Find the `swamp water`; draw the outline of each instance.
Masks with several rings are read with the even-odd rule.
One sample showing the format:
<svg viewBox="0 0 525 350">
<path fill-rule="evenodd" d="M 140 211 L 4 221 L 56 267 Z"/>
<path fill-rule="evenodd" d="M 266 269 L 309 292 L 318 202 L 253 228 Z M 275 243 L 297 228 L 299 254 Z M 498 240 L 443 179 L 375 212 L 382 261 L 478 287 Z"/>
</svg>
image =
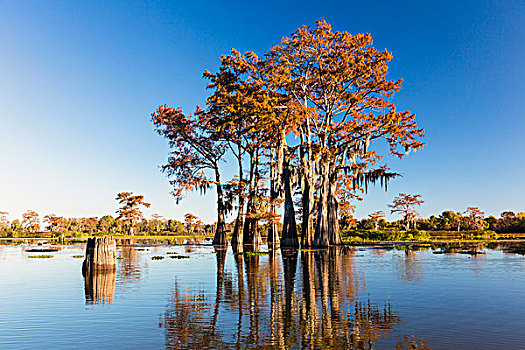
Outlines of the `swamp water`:
<svg viewBox="0 0 525 350">
<path fill-rule="evenodd" d="M 61 246 L 59 251 L 48 253 L 52 258 L 27 258 L 41 253 L 26 252 L 28 246 L 0 246 L 0 349 L 7 349 L 249 349 L 255 348 L 274 349 L 304 348 L 313 349 L 496 349 L 525 349 L 525 257 L 500 248 L 482 250 L 485 254 L 434 254 L 443 251 L 355 247 L 310 251 L 271 250 L 266 254 L 233 254 L 231 248 L 226 251 L 207 246 L 117 247 L 119 259 L 116 272 L 83 278 L 81 272 L 82 258 L 75 257 L 84 253 L 83 246 Z"/>
</svg>

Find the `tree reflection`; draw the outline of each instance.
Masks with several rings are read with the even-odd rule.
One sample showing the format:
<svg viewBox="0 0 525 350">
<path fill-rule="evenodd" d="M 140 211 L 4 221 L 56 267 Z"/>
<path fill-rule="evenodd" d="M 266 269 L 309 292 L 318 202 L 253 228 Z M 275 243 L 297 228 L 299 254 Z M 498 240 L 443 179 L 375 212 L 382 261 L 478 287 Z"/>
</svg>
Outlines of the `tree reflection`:
<svg viewBox="0 0 525 350">
<path fill-rule="evenodd" d="M 422 272 L 422 268 L 421 263 L 418 256 L 419 251 L 415 250 L 410 247 L 405 247 L 404 252 L 404 258 L 402 262 L 398 261 L 397 268 L 398 272 L 400 276 L 401 280 L 409 282 L 417 282 L 421 280 Z"/>
<path fill-rule="evenodd" d="M 84 284 L 86 304 L 112 304 L 115 292 L 115 288 L 116 270 L 106 270 L 99 272 L 86 272 L 84 276 Z"/>
<path fill-rule="evenodd" d="M 165 329 L 167 349 L 217 349 L 238 349 L 253 348 L 276 349 L 302 348 L 311 349 L 325 348 L 340 349 L 373 349 L 377 341 L 392 333 L 401 321 L 388 302 L 380 304 L 359 299 L 359 290 L 365 281 L 355 273 L 354 250 L 341 247 L 311 251 L 301 251 L 300 256 L 298 250 L 271 250 L 268 255 L 233 254 L 234 267 L 230 272 L 226 271 L 227 250 L 216 250 L 217 266 L 216 288 L 214 293 L 205 288 L 199 289 L 186 288 L 176 283 L 161 324 Z M 402 340 L 397 346 L 404 349 Z M 417 348 L 413 340 L 409 345 Z"/>
</svg>

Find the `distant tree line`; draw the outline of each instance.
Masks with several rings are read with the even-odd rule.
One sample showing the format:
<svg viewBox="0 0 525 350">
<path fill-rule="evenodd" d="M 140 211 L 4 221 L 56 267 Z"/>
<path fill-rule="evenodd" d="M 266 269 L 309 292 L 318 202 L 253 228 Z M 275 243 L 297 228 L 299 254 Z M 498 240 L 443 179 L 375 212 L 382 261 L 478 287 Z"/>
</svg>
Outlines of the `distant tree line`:
<svg viewBox="0 0 525 350">
<path fill-rule="evenodd" d="M 6 213 L 0 217 L 0 231 L 5 236 L 9 236 L 9 234 L 25 233 L 30 234 L 42 232 L 59 233 L 92 234 L 100 233 L 123 234 L 128 234 L 130 233 L 144 235 L 175 234 L 189 233 L 204 234 L 213 232 L 213 225 L 209 224 L 205 224 L 195 216 L 191 214 L 186 214 L 186 217 L 191 217 L 183 222 L 173 219 L 166 219 L 159 215 L 153 214 L 151 219 L 142 218 L 135 223 L 132 232 L 130 232 L 129 223 L 124 219 L 118 219 L 118 216 L 106 215 L 99 218 L 93 217 L 68 218 L 52 214 L 46 215 L 41 219 L 39 215 L 33 211 L 29 211 L 23 214 L 22 220 L 16 219 L 9 221 L 6 217 Z"/>
<path fill-rule="evenodd" d="M 95 217 L 67 218 L 51 214 L 45 215 L 41 221 L 39 214 L 31 210 L 29 210 L 22 215 L 22 220 L 16 219 L 9 221 L 7 217 L 8 213 L 0 211 L 0 234 L 5 237 L 11 234 L 15 236 L 19 233 L 29 234 L 43 232 L 57 233 L 94 234 L 98 233 L 125 234 L 130 233 L 129 224 L 125 219 L 119 219 L 118 216 L 106 215 L 99 218 Z M 428 218 L 415 218 L 410 224 L 410 229 L 429 231 L 478 231 L 489 230 L 499 233 L 525 233 L 525 212 L 503 211 L 498 218 L 491 216 L 485 217 L 483 213 L 471 209 L 478 209 L 473 207 L 464 212 L 444 211 L 439 215 L 432 215 Z M 212 234 L 215 230 L 215 223 L 205 224 L 195 214 L 187 213 L 184 220 L 167 219 L 157 214 L 153 214 L 149 220 L 142 216 L 134 225 L 133 233 L 141 235 L 177 234 L 188 233 L 206 235 Z M 384 212 L 377 211 L 360 220 L 349 218 L 340 220 L 341 230 L 345 231 L 358 230 L 388 230 L 395 231 L 406 230 L 407 224 L 405 217 L 399 220 L 386 221 Z M 231 234 L 235 226 L 235 221 L 225 224 L 225 230 Z M 267 236 L 270 230 L 267 224 L 261 227 L 261 236 Z M 278 223 L 277 228 L 282 230 L 282 224 Z"/>
<path fill-rule="evenodd" d="M 428 218 L 417 218 L 413 220 L 413 229 L 429 231 L 477 231 L 490 230 L 499 233 L 525 233 L 525 212 L 521 212 L 515 213 L 511 211 L 505 211 L 501 213 L 499 218 L 492 216 L 485 217 L 483 212 L 479 211 L 477 207 L 470 207 L 464 212 L 456 212 L 449 210 L 443 211 L 439 216 L 432 215 Z M 395 230 L 406 229 L 406 221 L 402 219 L 395 221 L 386 221 L 383 216 L 376 212 L 371 214 L 366 218 L 346 223 L 344 229 L 385 230 Z"/>
<path fill-rule="evenodd" d="M 7 218 L 8 212 L 0 211 L 0 231 L 5 236 L 16 236 L 20 233 L 26 233 L 30 234 L 39 232 L 89 234 L 99 233 L 124 234 L 149 234 L 153 235 L 167 233 L 194 233 L 203 234 L 212 232 L 214 226 L 205 224 L 193 214 L 186 213 L 184 222 L 165 218 L 157 214 L 152 214 L 152 218 L 147 221 L 139 207 L 150 207 L 150 203 L 145 203 L 143 195 L 135 195 L 131 192 L 119 192 L 116 199 L 121 206 L 117 210 L 118 216 L 105 215 L 100 218 L 95 217 L 83 218 L 67 218 L 53 214 L 44 215 L 42 223 L 38 213 L 32 210 L 23 213 L 21 222 L 18 218 L 10 222 Z"/>
</svg>

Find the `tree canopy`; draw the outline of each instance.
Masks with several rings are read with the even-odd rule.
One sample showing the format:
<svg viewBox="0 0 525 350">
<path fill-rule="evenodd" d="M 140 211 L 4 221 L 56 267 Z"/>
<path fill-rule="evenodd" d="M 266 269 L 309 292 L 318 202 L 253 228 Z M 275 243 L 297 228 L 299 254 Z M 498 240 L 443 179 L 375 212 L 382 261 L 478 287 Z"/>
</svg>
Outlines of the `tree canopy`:
<svg viewBox="0 0 525 350">
<path fill-rule="evenodd" d="M 205 109 L 197 108 L 193 116 L 183 114 L 181 109 L 161 105 L 151 117 L 158 133 L 166 137 L 172 150 L 168 162 L 163 168 L 171 180 L 175 197 L 179 200 L 184 190 L 205 189 L 212 185 L 217 187 L 218 207 L 217 231 L 222 235 L 224 213 L 237 203 L 237 217 L 232 239 L 236 243 L 257 244 L 261 241 L 258 229 L 260 220 L 269 225 L 269 243 L 279 242 L 284 246 L 298 246 L 299 240 L 296 218 L 300 213 L 302 245 L 328 246 L 341 243 L 339 220 L 352 210 L 351 201 L 360 199 L 358 192 L 365 191 L 369 183 L 379 182 L 386 188 L 387 182 L 398 175 L 382 164 L 383 157 L 373 146 L 374 141 L 382 139 L 388 143 L 390 155 L 401 158 L 411 150 L 417 150 L 424 146 L 420 139 L 425 131 L 417 126 L 414 114 L 407 110 L 398 110 L 393 101 L 394 94 L 400 90 L 402 80 L 388 80 L 387 75 L 392 53 L 375 49 L 371 34 L 354 34 L 335 30 L 322 18 L 314 27 L 302 26 L 260 57 L 253 52 L 241 53 L 233 49 L 229 55 L 222 56 L 218 72 L 212 73 L 206 70 L 203 74 L 211 91 Z M 236 177 L 222 183 L 220 162 L 227 159 L 227 154 L 233 154 L 238 170 Z M 281 211 L 283 220 L 281 237 L 276 233 Z M 232 194 L 225 203 L 223 193 L 226 187 Z M 214 172 L 215 176 L 209 179 L 206 170 Z M 216 242 L 224 243 L 225 239 L 216 237 Z"/>
</svg>

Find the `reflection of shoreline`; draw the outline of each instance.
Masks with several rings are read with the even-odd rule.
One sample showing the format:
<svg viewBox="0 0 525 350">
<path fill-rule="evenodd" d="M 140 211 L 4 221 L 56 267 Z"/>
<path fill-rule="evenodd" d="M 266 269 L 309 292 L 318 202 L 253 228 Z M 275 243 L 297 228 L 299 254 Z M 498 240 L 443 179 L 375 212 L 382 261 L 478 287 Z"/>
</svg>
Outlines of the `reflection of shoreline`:
<svg viewBox="0 0 525 350">
<path fill-rule="evenodd" d="M 118 248 L 119 257 L 121 258 L 118 262 L 118 271 L 117 282 L 119 286 L 125 289 L 132 289 L 138 286 L 138 283 L 141 278 L 143 271 L 146 267 L 141 265 L 141 258 L 140 249 L 145 249 L 129 246 L 123 246 Z"/>
<path fill-rule="evenodd" d="M 274 349 L 303 348 L 372 349 L 377 340 L 393 333 L 402 320 L 394 311 L 389 301 L 382 303 L 375 303 L 370 300 L 359 300 L 359 291 L 364 280 L 355 278 L 354 249 L 338 247 L 324 250 L 307 251 L 287 250 L 271 250 L 268 255 L 232 255 L 236 265 L 229 271 L 225 268 L 228 255 L 225 250 L 216 250 L 217 274 L 215 293 L 210 295 L 208 290 L 185 288 L 179 284 L 175 285 L 160 326 L 165 329 L 166 348 L 232 348 L 236 349 L 257 346 Z M 409 348 L 399 342 L 398 348 Z"/>
</svg>

